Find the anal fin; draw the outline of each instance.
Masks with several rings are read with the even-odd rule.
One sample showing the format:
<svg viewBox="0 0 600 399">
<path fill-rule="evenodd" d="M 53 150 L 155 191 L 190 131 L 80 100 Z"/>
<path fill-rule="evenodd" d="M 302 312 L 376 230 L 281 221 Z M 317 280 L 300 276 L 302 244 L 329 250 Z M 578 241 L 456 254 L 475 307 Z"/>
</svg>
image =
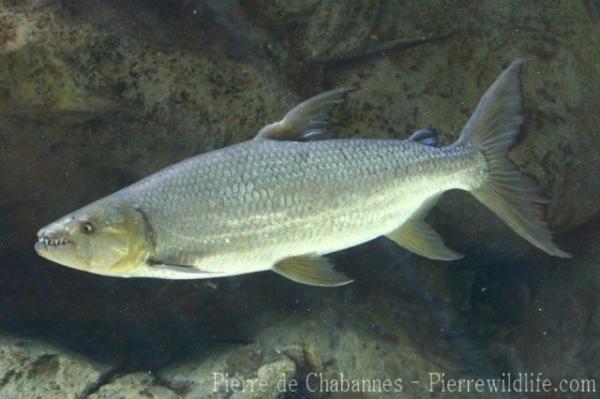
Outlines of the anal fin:
<svg viewBox="0 0 600 399">
<path fill-rule="evenodd" d="M 335 270 L 332 264 L 324 257 L 313 255 L 303 255 L 282 259 L 273 266 L 272 270 L 277 273 L 287 278 L 299 283 L 315 286 L 326 287 L 335 287 L 345 285 L 350 283 L 354 280 L 340 272 Z"/>
<path fill-rule="evenodd" d="M 414 253 L 430 259 L 447 261 L 461 259 L 463 255 L 447 247 L 438 233 L 422 219 L 409 219 L 399 228 L 386 236 L 395 242 L 399 245 Z"/>
<path fill-rule="evenodd" d="M 447 261 L 461 259 L 463 255 L 447 247 L 439 234 L 430 226 L 424 220 L 428 212 L 438 201 L 440 195 L 436 195 L 424 201 L 416 212 L 397 229 L 387 235 L 387 237 L 401 246 L 414 253 L 430 259 Z"/>
</svg>

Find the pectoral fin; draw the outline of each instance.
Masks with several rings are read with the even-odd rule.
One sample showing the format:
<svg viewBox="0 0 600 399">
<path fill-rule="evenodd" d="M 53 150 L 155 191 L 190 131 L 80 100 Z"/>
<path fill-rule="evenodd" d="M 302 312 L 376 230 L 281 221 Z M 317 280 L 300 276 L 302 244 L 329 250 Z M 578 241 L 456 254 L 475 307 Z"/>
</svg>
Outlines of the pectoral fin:
<svg viewBox="0 0 600 399">
<path fill-rule="evenodd" d="M 322 135 L 325 131 L 327 123 L 329 119 L 329 111 L 335 105 L 343 102 L 346 95 L 351 92 L 358 89 L 352 86 L 347 86 L 325 92 L 304 101 L 289 111 L 282 120 L 265 126 L 257 134 L 256 139 L 287 140 L 295 141 L 312 139 Z"/>
<path fill-rule="evenodd" d="M 333 266 L 326 258 L 318 256 L 306 255 L 287 258 L 280 261 L 273 266 L 273 271 L 287 278 L 302 284 L 324 287 L 335 287 L 345 285 L 350 283 L 354 280 L 340 272 L 335 270 Z"/>
<path fill-rule="evenodd" d="M 402 226 L 386 236 L 395 242 L 399 245 L 414 253 L 431 259 L 448 261 L 460 259 L 464 256 L 447 247 L 438 233 L 421 218 L 411 218 L 405 222 Z"/>
</svg>

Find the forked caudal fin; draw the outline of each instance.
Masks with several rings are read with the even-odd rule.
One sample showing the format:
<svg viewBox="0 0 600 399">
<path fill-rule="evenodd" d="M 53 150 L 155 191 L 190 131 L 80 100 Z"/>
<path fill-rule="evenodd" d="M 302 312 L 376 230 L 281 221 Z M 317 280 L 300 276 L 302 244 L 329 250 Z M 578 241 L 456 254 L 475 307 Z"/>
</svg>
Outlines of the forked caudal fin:
<svg viewBox="0 0 600 399">
<path fill-rule="evenodd" d="M 505 155 L 516 139 L 523 121 L 522 110 L 522 97 L 519 76 L 524 60 L 517 60 L 512 63 L 496 80 L 484 94 L 471 117 L 466 124 L 456 145 L 472 146 L 476 150 L 482 153 L 487 163 L 487 176 L 481 185 L 470 192 L 503 220 L 516 232 L 535 246 L 551 255 L 561 257 L 571 257 L 559 248 L 552 242 L 552 234 L 543 219 L 542 203 L 547 202 L 539 195 L 537 185 L 529 178 L 521 174 L 516 167 Z"/>
</svg>

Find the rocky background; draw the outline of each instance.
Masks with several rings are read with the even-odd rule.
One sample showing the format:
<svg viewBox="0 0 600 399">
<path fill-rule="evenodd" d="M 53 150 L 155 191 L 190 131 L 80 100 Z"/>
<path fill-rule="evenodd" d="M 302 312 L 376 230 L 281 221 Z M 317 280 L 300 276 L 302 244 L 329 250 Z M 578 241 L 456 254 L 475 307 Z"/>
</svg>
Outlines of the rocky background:
<svg viewBox="0 0 600 399">
<path fill-rule="evenodd" d="M 426 390 L 430 371 L 457 377 L 499 376 L 501 372 L 541 372 L 548 378 L 600 378 L 599 218 L 600 200 L 600 5 L 594 0 L 472 2 L 432 1 L 144 0 L 118 1 L 0 0 L 0 398 L 230 398 L 451 397 Z M 333 255 L 335 262 L 357 281 L 340 289 L 319 289 L 299 285 L 268 273 L 209 281 L 178 282 L 111 279 L 78 272 L 36 258 L 32 246 L 37 229 L 58 217 L 182 158 L 251 138 L 264 124 L 277 120 L 297 101 L 338 85 L 355 84 L 363 88 L 336 111 L 333 132 L 338 137 L 404 138 L 420 127 L 434 127 L 446 144 L 454 141 L 481 94 L 510 61 L 522 55 L 532 59 L 523 72 L 526 124 L 521 142 L 509 155 L 521 169 L 536 178 L 549 198 L 548 217 L 562 247 L 576 255 L 572 260 L 551 259 L 523 241 L 466 193 L 448 193 L 430 217 L 451 247 L 466 254 L 466 259 L 449 264 L 418 258 L 382 239 Z M 342 373 L 350 378 L 403 380 L 403 394 L 366 393 L 278 392 L 277 383 L 283 373 L 302 384 L 313 371 L 332 379 Z M 266 381 L 262 392 L 233 392 L 222 384 L 214 385 L 214 372 L 255 383 Z"/>
</svg>

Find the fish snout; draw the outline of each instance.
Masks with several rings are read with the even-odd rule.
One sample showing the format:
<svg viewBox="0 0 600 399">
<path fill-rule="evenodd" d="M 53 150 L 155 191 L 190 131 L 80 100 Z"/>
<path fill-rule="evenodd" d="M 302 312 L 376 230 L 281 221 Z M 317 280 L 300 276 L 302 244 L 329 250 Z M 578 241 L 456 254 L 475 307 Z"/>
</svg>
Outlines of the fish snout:
<svg viewBox="0 0 600 399">
<path fill-rule="evenodd" d="M 68 234 L 65 230 L 61 228 L 59 229 L 54 226 L 50 225 L 43 228 L 38 231 L 37 236 L 37 240 L 34 246 L 36 252 L 45 251 L 52 249 L 58 249 L 58 248 L 74 244 L 69 238 Z"/>
</svg>

